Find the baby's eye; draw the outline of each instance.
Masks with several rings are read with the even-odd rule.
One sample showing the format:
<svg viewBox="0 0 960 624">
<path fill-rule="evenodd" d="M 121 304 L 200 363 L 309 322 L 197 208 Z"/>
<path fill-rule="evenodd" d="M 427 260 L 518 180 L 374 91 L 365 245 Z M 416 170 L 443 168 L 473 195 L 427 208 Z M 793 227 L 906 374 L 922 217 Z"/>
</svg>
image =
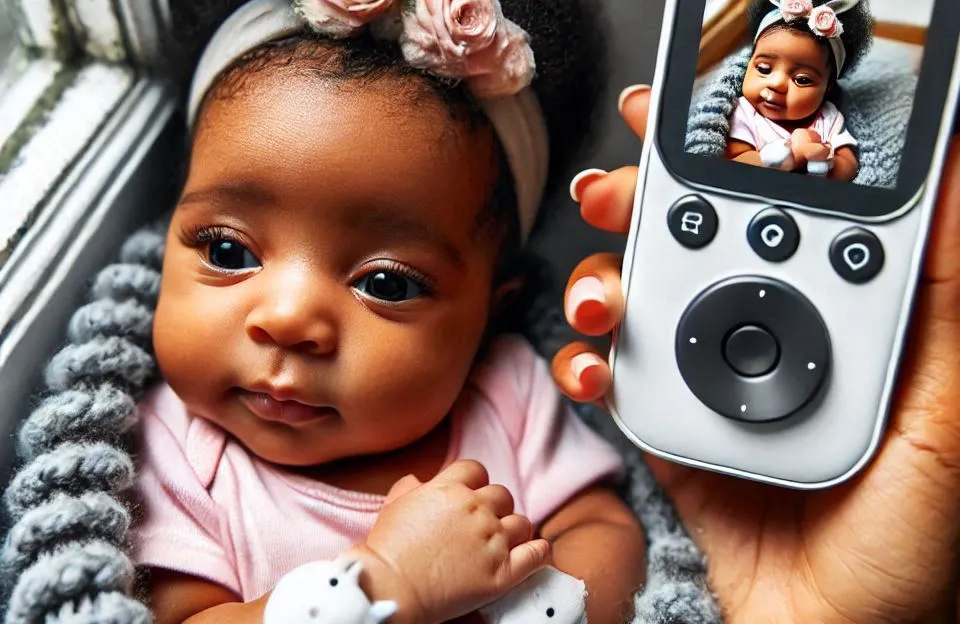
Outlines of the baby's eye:
<svg viewBox="0 0 960 624">
<path fill-rule="evenodd" d="M 807 76 L 803 75 L 799 75 L 794 79 L 795 83 L 799 86 L 810 86 L 814 84 L 814 80 Z"/>
<path fill-rule="evenodd" d="M 765 75 L 769 74 L 772 70 L 771 66 L 766 63 L 760 63 L 756 65 L 757 71 L 762 74 Z"/>
<path fill-rule="evenodd" d="M 209 245 L 209 261 L 216 267 L 228 270 L 242 270 L 260 267 L 259 261 L 246 247 L 235 241 L 224 239 L 213 240 Z"/>
<path fill-rule="evenodd" d="M 424 287 L 411 278 L 392 271 L 382 270 L 375 270 L 362 277 L 354 283 L 353 287 L 367 295 L 378 299 L 390 302 L 400 302 L 415 298 L 424 291 Z"/>
</svg>

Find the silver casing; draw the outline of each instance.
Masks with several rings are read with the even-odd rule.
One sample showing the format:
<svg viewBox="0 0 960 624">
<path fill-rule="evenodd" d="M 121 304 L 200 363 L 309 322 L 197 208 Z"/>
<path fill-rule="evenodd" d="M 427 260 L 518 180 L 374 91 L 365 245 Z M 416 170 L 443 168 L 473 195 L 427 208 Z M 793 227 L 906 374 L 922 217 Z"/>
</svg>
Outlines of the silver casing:
<svg viewBox="0 0 960 624">
<path fill-rule="evenodd" d="M 904 344 L 949 138 L 949 131 L 960 88 L 960 63 L 956 63 L 929 174 L 915 199 L 896 214 L 881 220 L 855 220 L 846 215 L 821 213 L 787 202 L 759 197 L 736 196 L 719 188 L 696 187 L 674 177 L 664 166 L 656 146 L 661 91 L 674 20 L 680 0 L 667 0 L 645 141 L 641 159 L 631 226 L 621 275 L 626 305 L 624 317 L 616 332 L 610 355 L 613 384 L 608 400 L 615 422 L 627 437 L 645 452 L 674 462 L 744 478 L 797 489 L 827 488 L 851 478 L 871 460 L 883 435 Z M 828 330 L 832 353 L 828 376 L 817 398 L 788 420 L 769 423 L 749 423 L 725 418 L 700 402 L 689 389 L 678 368 L 674 344 L 678 323 L 689 303 L 705 289 L 724 278 L 748 275 L 763 276 L 783 281 L 802 292 L 818 310 Z M 827 253 L 835 236 L 856 224 L 877 235 L 886 252 L 883 270 L 871 281 L 860 286 L 846 282 L 833 269 Z M 779 264 L 764 261 L 750 247 L 745 236 L 750 219 L 773 203 L 787 211 L 800 229 L 800 244 L 794 256 Z M 677 243 L 667 227 L 667 213 L 674 201 L 695 191 L 714 205 L 720 222 L 715 239 L 703 249 L 690 250 Z"/>
</svg>

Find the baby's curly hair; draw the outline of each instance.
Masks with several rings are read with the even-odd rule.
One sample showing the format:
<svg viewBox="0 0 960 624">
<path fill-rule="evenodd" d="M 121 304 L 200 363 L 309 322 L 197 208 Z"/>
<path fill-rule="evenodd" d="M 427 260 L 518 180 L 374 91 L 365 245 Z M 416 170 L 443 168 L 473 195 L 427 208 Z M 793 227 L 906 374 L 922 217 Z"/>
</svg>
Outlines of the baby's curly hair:
<svg viewBox="0 0 960 624">
<path fill-rule="evenodd" d="M 536 63 L 536 74 L 531 86 L 536 94 L 545 119 L 549 140 L 549 171 L 544 195 L 545 199 L 567 183 L 563 178 L 575 158 L 588 146 L 599 118 L 596 112 L 599 99 L 605 91 L 607 75 L 606 22 L 601 0 L 551 0 L 548 8 L 539 0 L 500 0 L 504 16 L 528 32 Z M 358 82 L 396 78 L 394 91 L 399 106 L 414 107 L 426 97 L 442 103 L 454 121 L 474 130 L 491 124 L 464 84 L 431 75 L 407 65 L 396 42 L 378 40 L 368 33 L 342 40 L 334 40 L 306 30 L 299 34 L 255 48 L 225 69 L 205 96 L 204 101 L 233 97 L 245 90 L 258 71 L 284 69 L 319 74 L 324 80 Z M 501 240 L 496 282 L 500 285 L 520 276 L 525 287 L 507 301 L 490 328 L 491 332 L 522 330 L 524 311 L 536 297 L 546 272 L 542 262 L 527 252 L 520 240 L 518 211 L 512 173 L 498 141 L 497 179 L 477 222 L 481 231 L 493 233 Z M 533 229 L 534 233 L 549 221 L 558 202 L 542 202 Z M 220 21 L 246 0 L 213 0 Z M 198 19 L 186 19 L 199 26 L 195 40 L 212 36 L 211 18 L 197 14 Z M 198 130 L 202 125 L 202 103 L 198 115 Z"/>
<path fill-rule="evenodd" d="M 837 16 L 842 23 L 844 31 L 840 37 L 846 51 L 846 61 L 840 76 L 835 76 L 835 69 L 831 73 L 833 80 L 841 78 L 855 68 L 870 49 L 873 39 L 874 20 L 869 9 L 869 0 L 862 0 L 853 8 Z M 764 16 L 776 7 L 768 0 L 751 0 L 748 10 L 749 33 L 752 37 L 757 31 Z M 825 39 L 814 34 L 807 25 L 806 20 L 795 20 L 788 23 L 778 23 L 767 30 L 764 34 L 786 29 L 805 34 L 816 39 L 832 57 L 832 53 Z M 830 0 L 813 0 L 814 8 L 825 4 Z"/>
<path fill-rule="evenodd" d="M 536 93 L 545 118 L 550 144 L 549 175 L 544 196 L 548 196 L 564 183 L 561 179 L 573 160 L 586 147 L 595 127 L 598 99 L 605 89 L 608 72 L 604 14 L 600 0 L 552 0 L 548 10 L 537 0 L 500 0 L 504 16 L 528 32 L 536 63 L 536 75 L 531 86 Z M 231 97 L 241 92 L 256 72 L 282 67 L 317 73 L 330 80 L 360 82 L 390 78 L 419 78 L 415 80 L 398 80 L 395 91 L 398 102 L 405 106 L 414 106 L 425 97 L 443 102 L 454 121 L 473 129 L 490 125 L 486 117 L 463 83 L 433 76 L 407 65 L 396 42 L 378 40 L 366 33 L 344 40 L 333 40 L 306 30 L 302 33 L 261 46 L 238 59 L 223 72 L 205 97 L 205 101 Z M 519 223 L 511 173 L 501 149 L 499 153 L 499 177 L 486 210 L 480 216 L 483 225 L 506 225 L 505 246 L 516 252 L 519 245 Z M 535 229 L 551 217 L 541 208 Z M 239 7 L 244 2 L 233 0 L 231 8 Z"/>
</svg>

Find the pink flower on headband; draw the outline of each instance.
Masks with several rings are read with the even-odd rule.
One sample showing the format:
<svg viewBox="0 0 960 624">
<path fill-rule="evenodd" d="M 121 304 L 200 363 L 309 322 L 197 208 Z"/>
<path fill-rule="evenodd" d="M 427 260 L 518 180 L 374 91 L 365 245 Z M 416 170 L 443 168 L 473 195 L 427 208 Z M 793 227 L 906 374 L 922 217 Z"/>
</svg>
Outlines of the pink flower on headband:
<svg viewBox="0 0 960 624">
<path fill-rule="evenodd" d="M 843 32 L 843 27 L 834 10 L 826 6 L 821 6 L 812 10 L 808 23 L 809 28 L 816 34 L 823 37 L 830 38 L 839 37 Z"/>
<path fill-rule="evenodd" d="M 295 7 L 302 17 L 318 30 L 334 37 L 346 37 L 351 35 L 368 23 L 378 18 L 392 7 L 393 0 L 296 0 Z"/>
<path fill-rule="evenodd" d="M 809 16 L 813 8 L 812 4 L 812 0 L 781 0 L 780 11 L 784 21 L 789 22 L 795 19 L 801 18 Z"/>
<path fill-rule="evenodd" d="M 535 65 L 527 34 L 515 24 L 504 18 L 498 0 L 416 0 L 414 9 L 403 12 L 403 31 L 400 42 L 404 56 L 411 65 L 439 76 L 466 80 L 475 97 L 482 98 L 515 94 L 529 84 L 533 77 Z"/>
</svg>

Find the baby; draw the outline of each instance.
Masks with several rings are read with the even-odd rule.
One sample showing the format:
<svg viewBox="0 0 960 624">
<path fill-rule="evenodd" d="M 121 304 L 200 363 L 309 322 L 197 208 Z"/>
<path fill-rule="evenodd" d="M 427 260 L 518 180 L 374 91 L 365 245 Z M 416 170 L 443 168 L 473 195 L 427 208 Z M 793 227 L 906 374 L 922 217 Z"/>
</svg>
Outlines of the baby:
<svg viewBox="0 0 960 624">
<path fill-rule="evenodd" d="M 857 0 L 832 0 L 816 7 L 808 0 L 755 0 L 750 9 L 752 32 L 756 32 L 754 47 L 742 85 L 742 96 L 738 99 L 731 118 L 726 154 L 727 158 L 740 162 L 850 181 L 856 177 L 859 167 L 856 150 L 857 142 L 845 126 L 844 117 L 833 103 L 827 99 L 838 78 L 859 60 L 870 42 L 871 20 Z M 766 12 L 767 1 L 777 6 L 772 11 Z M 842 23 L 838 14 L 845 14 Z"/>
<path fill-rule="evenodd" d="M 142 401 L 138 488 L 145 512 L 135 528 L 134 559 L 148 573 L 148 592 L 157 623 L 259 622 L 277 581 L 306 563 L 347 556 L 362 563 L 361 586 L 371 603 L 395 602 L 391 623 L 467 620 L 547 565 L 586 582 L 590 623 L 621 622 L 643 575 L 643 537 L 635 516 L 612 490 L 623 470 L 618 452 L 580 422 L 558 393 L 547 365 L 523 339 L 502 333 L 523 278 L 524 245 L 537 222 L 542 198 L 568 164 L 585 132 L 603 71 L 596 18 L 580 0 L 555 0 L 547 12 L 521 0 L 386 0 L 251 0 L 238 9 L 216 32 L 196 70 L 187 106 L 192 141 L 187 180 L 169 226 L 152 342 L 164 381 Z"/>
</svg>

